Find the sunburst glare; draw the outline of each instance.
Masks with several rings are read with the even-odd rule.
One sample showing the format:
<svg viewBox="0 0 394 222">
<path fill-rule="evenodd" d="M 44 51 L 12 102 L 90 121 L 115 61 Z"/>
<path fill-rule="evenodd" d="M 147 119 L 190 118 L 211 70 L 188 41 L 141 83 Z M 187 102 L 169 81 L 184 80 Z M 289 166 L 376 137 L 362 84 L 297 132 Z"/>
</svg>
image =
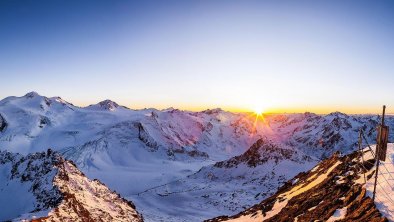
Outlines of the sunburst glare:
<svg viewBox="0 0 394 222">
<path fill-rule="evenodd" d="M 260 116 L 264 113 L 265 109 L 263 106 L 259 105 L 257 106 L 255 106 L 253 110 L 256 115 Z"/>
</svg>

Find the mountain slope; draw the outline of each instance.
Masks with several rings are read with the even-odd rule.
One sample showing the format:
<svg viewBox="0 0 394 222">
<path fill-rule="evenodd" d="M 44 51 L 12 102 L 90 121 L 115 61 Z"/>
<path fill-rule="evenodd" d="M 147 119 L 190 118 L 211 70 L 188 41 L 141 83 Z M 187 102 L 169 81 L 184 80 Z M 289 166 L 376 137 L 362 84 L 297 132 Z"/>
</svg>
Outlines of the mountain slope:
<svg viewBox="0 0 394 222">
<path fill-rule="evenodd" d="M 184 178 L 146 191 L 134 196 L 130 196 L 141 209 L 146 219 L 150 221 L 168 220 L 175 221 L 200 221 L 218 215 L 218 212 L 225 212 L 230 214 L 244 209 L 274 193 L 278 187 L 301 171 L 309 170 L 317 161 L 297 150 L 287 147 L 264 138 L 257 141 L 244 153 L 238 156 L 204 167 L 197 172 Z M 153 208 L 158 210 L 152 210 L 149 206 Z"/>
<path fill-rule="evenodd" d="M 361 154 L 357 152 L 344 156 L 337 153 L 328 159 L 324 160 L 311 170 L 305 173 L 301 173 L 281 187 L 277 193 L 258 204 L 236 215 L 230 217 L 226 216 L 218 217 L 207 221 L 312 221 L 316 220 L 331 221 L 337 220 L 344 221 L 388 221 L 387 216 L 392 217 L 392 214 L 383 213 L 382 209 L 388 207 L 389 212 L 394 209 L 394 205 L 384 206 L 382 207 L 379 203 L 377 208 L 371 198 L 371 186 L 367 184 L 373 179 L 374 168 L 373 167 L 374 160 L 370 154 L 370 150 L 363 150 L 365 162 L 362 161 Z M 392 144 L 389 148 L 390 164 L 393 165 L 394 147 Z M 364 184 L 363 173 L 365 173 L 368 183 Z M 383 193 L 381 190 L 377 195 L 382 199 Z"/>
<path fill-rule="evenodd" d="M 25 156 L 4 151 L 0 151 L 0 204 L 3 208 L 0 212 L 0 220 L 11 220 L 20 221 L 26 219 L 36 219 L 40 221 L 142 221 L 141 217 L 136 211 L 134 205 L 110 190 L 103 184 L 97 180 L 92 181 L 85 177 L 76 167 L 72 162 L 66 161 L 58 154 L 49 150 L 46 152 L 36 153 Z"/>
</svg>

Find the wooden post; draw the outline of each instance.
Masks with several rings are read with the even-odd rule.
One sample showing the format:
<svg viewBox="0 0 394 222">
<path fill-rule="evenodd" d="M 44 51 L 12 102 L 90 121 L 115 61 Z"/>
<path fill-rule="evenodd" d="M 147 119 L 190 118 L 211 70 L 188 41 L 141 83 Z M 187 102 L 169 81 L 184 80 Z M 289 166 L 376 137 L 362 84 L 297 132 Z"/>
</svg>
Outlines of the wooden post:
<svg viewBox="0 0 394 222">
<path fill-rule="evenodd" d="M 376 190 L 377 181 L 378 177 L 378 173 L 380 160 L 379 158 L 380 154 L 380 149 L 379 144 L 381 140 L 379 137 L 376 145 L 375 156 L 376 163 L 375 180 L 373 194 L 373 201 L 375 200 Z M 380 132 L 381 130 L 384 125 L 384 121 L 385 113 L 386 106 L 384 104 L 383 109 L 382 120 L 381 125 L 382 127 L 379 127 Z M 379 132 L 380 135 L 383 135 L 381 134 L 383 133 Z"/>
</svg>

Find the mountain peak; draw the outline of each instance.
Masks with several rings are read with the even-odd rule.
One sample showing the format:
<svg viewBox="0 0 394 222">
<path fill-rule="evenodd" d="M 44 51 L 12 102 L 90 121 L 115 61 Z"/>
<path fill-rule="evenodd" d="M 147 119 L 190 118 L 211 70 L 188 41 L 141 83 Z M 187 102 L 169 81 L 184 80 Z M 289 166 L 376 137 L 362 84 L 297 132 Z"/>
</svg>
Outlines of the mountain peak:
<svg viewBox="0 0 394 222">
<path fill-rule="evenodd" d="M 99 102 L 100 107 L 105 108 L 103 109 L 112 110 L 110 111 L 114 110 L 120 106 L 115 102 L 111 100 L 107 99 L 106 100 Z"/>
<path fill-rule="evenodd" d="M 118 108 L 121 107 L 115 102 L 111 100 L 107 99 L 96 104 L 88 106 L 88 108 L 92 108 L 100 110 L 105 110 L 114 111 Z"/>
<path fill-rule="evenodd" d="M 29 92 L 23 96 L 27 98 L 32 98 L 38 96 L 40 96 L 37 92 L 33 91 Z"/>
<path fill-rule="evenodd" d="M 343 118 L 349 117 L 348 116 L 348 115 L 344 113 L 337 111 L 335 112 L 330 113 L 326 116 L 344 117 Z"/>
</svg>

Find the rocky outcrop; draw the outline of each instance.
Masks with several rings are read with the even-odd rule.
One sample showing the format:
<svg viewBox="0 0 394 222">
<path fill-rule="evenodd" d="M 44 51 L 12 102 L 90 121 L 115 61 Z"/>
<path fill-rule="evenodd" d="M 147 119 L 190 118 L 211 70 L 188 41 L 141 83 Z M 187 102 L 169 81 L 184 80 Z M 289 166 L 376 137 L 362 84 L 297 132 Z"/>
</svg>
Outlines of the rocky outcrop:
<svg viewBox="0 0 394 222">
<path fill-rule="evenodd" d="M 0 133 L 5 131 L 6 128 L 8 124 L 7 123 L 4 117 L 0 114 Z"/>
<path fill-rule="evenodd" d="M 32 211 L 35 212 L 54 207 L 60 203 L 62 199 L 62 196 L 56 186 L 50 186 L 52 178 L 58 171 L 53 167 L 63 160 L 59 156 L 54 154 L 49 150 L 47 153 L 43 152 L 31 154 L 24 156 L 17 154 L 13 154 L 6 151 L 0 151 L 0 166 L 9 165 L 10 167 L 9 175 L 8 179 L 22 184 L 26 184 L 29 188 L 28 188 L 34 196 L 36 200 Z"/>
<path fill-rule="evenodd" d="M 62 203 L 52 210 L 47 217 L 42 218 L 42 221 L 109 221 L 124 221 L 137 222 L 142 221 L 142 218 L 135 209 L 135 205 L 120 196 L 120 195 L 110 190 L 102 183 L 98 180 L 90 180 L 81 172 L 77 168 L 72 162 L 64 161 L 57 165 L 59 171 L 54 180 L 54 184 L 60 191 L 63 197 Z"/>
<path fill-rule="evenodd" d="M 13 206 L 7 206 L 9 211 L 14 211 L 15 218 L 9 218 L 13 214 L 3 215 L 0 210 L 0 220 L 8 220 L 13 219 L 19 221 L 25 220 L 42 221 L 128 221 L 135 222 L 142 221 L 141 215 L 135 210 L 135 206 L 130 202 L 124 199 L 118 194 L 110 190 L 104 184 L 97 180 L 90 180 L 81 172 L 77 168 L 72 162 L 64 160 L 58 153 L 49 150 L 45 152 L 36 153 L 25 156 L 4 151 L 0 151 L 0 168 L 6 177 L 2 178 L 2 183 L 0 183 L 0 199 L 6 198 L 10 195 L 6 192 L 14 187 L 20 187 L 19 192 L 27 192 L 21 195 L 20 202 L 16 201 L 12 202 Z M 31 206 L 20 208 L 30 202 Z M 31 195 L 33 200 L 28 200 Z"/>
<path fill-rule="evenodd" d="M 148 150 L 154 152 L 152 151 L 157 151 L 159 147 L 159 145 L 150 135 L 144 127 L 142 123 L 138 122 L 134 123 L 134 125 L 138 130 L 138 136 L 139 140 L 140 140 L 147 146 Z"/>
<path fill-rule="evenodd" d="M 250 167 L 255 167 L 263 164 L 271 160 L 272 161 L 277 164 L 280 160 L 289 160 L 299 162 L 302 160 L 306 160 L 310 161 L 312 159 L 308 156 L 299 154 L 297 150 L 288 148 L 285 148 L 280 145 L 276 144 L 269 140 L 265 138 L 261 138 L 254 143 L 246 152 L 241 155 L 234 157 L 224 161 L 218 162 L 213 167 L 222 167 L 227 168 L 236 166 L 242 163 L 246 164 Z M 298 157 L 301 155 L 301 159 Z"/>
<path fill-rule="evenodd" d="M 46 126 L 52 125 L 51 124 L 51 122 L 49 118 L 45 116 L 40 116 L 40 118 L 39 127 L 42 128 Z"/>
</svg>

